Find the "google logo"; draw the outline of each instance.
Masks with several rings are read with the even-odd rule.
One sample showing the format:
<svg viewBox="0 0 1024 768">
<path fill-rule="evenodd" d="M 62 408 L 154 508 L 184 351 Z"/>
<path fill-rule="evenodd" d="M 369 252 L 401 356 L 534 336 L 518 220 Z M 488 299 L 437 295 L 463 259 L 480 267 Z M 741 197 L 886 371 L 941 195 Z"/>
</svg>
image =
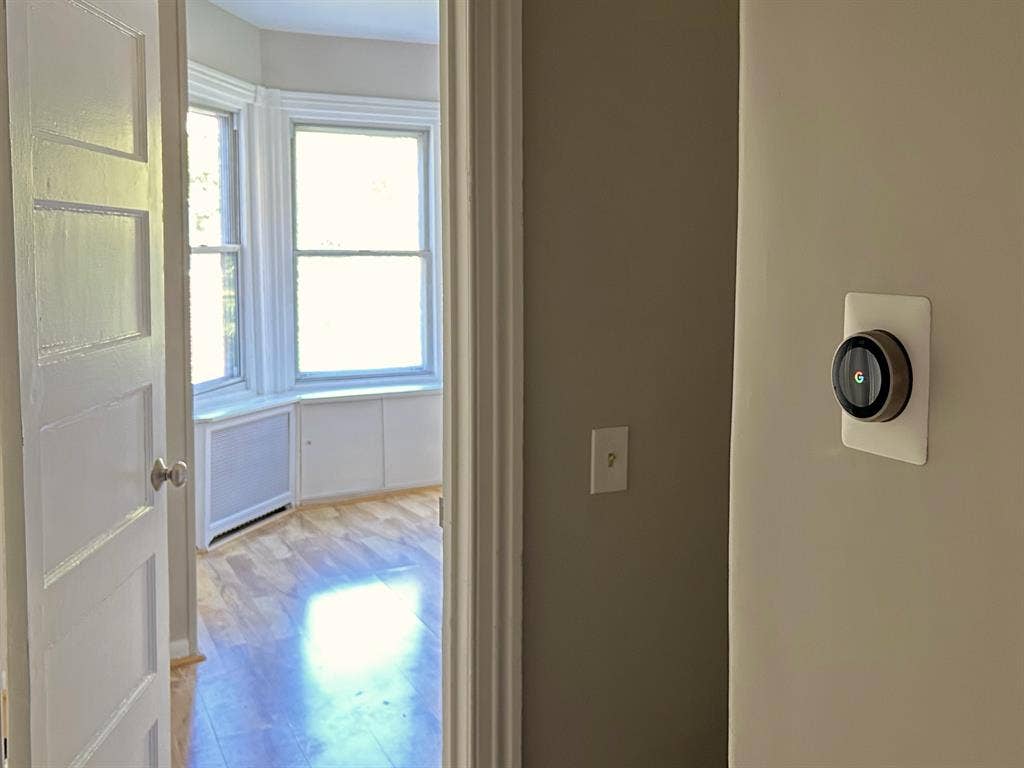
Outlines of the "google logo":
<svg viewBox="0 0 1024 768">
<path fill-rule="evenodd" d="M 865 380 L 865 374 L 859 370 L 855 372 L 853 377 L 854 381 L 858 384 L 863 384 Z"/>
</svg>

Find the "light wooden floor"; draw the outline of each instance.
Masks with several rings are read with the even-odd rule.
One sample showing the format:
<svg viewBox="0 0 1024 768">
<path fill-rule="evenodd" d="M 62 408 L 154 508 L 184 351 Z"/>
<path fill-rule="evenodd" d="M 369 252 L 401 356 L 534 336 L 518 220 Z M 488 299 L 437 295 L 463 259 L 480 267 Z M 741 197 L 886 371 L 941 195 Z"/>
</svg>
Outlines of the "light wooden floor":
<svg viewBox="0 0 1024 768">
<path fill-rule="evenodd" d="M 198 558 L 199 647 L 208 661 L 172 671 L 172 763 L 178 768 L 433 768 L 440 766 L 441 614 L 442 597 L 441 530 L 437 524 L 439 489 L 368 501 L 297 509 L 227 542 Z"/>
</svg>

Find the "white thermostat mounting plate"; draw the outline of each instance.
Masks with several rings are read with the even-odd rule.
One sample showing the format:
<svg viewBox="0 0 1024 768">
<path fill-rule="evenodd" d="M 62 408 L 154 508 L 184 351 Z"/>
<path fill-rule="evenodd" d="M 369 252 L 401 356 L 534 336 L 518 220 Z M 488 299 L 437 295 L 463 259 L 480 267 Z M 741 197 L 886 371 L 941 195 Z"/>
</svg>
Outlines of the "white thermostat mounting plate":
<svg viewBox="0 0 1024 768">
<path fill-rule="evenodd" d="M 842 413 L 842 442 L 847 447 L 922 466 L 927 462 L 931 305 L 926 297 L 856 293 L 847 293 L 845 303 L 844 338 L 861 331 L 880 329 L 889 331 L 902 342 L 910 358 L 913 379 L 910 399 L 904 412 L 890 422 L 863 422 Z"/>
</svg>

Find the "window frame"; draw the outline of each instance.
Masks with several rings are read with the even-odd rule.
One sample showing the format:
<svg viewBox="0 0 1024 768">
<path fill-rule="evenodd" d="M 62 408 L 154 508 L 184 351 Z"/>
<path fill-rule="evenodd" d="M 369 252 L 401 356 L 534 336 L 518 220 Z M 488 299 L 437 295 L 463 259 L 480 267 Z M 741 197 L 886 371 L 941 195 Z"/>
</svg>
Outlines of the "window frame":
<svg viewBox="0 0 1024 768">
<path fill-rule="evenodd" d="M 290 327 L 284 338 L 288 379 L 286 388 L 297 393 L 408 385 L 440 387 L 443 374 L 441 256 L 439 191 L 440 143 L 440 111 L 436 102 L 289 92 L 281 92 L 280 105 L 282 116 L 280 145 L 285 167 L 287 218 L 280 242 L 288 263 L 280 265 L 288 281 L 282 300 L 286 303 Z M 421 288 L 424 314 L 421 330 L 423 341 L 423 365 L 418 367 L 354 371 L 303 373 L 298 369 L 297 284 L 298 256 L 295 207 L 294 138 L 297 127 L 358 132 L 383 132 L 402 135 L 420 135 L 422 144 L 420 173 L 424 192 L 421 224 L 423 249 L 419 252 L 426 261 Z M 413 252 L 379 251 L 368 255 L 393 255 Z M 313 251 L 301 251 L 308 255 L 318 255 Z"/>
<path fill-rule="evenodd" d="M 235 242 L 223 242 L 212 245 L 193 245 L 189 234 L 189 269 L 194 255 L 199 254 L 232 254 L 235 262 L 236 326 L 235 355 L 237 372 L 201 382 L 192 384 L 193 392 L 196 396 L 206 395 L 244 384 L 246 377 L 246 363 L 244 351 L 244 342 L 246 326 L 243 309 L 244 303 L 242 273 L 240 166 L 239 159 L 239 129 L 240 115 L 236 111 L 190 102 L 187 111 L 216 117 L 225 120 L 227 153 L 220 161 L 221 183 L 227 180 L 226 195 L 222 185 L 222 212 L 226 201 L 229 214 L 229 230 Z"/>
<path fill-rule="evenodd" d="M 297 383 L 393 381 L 433 375 L 436 356 L 434 327 L 435 322 L 433 261 L 435 257 L 431 246 L 434 228 L 431 223 L 430 156 L 430 131 L 423 128 L 373 126 L 292 121 L 290 127 L 292 282 L 293 298 L 294 376 Z M 415 138 L 418 145 L 418 182 L 420 189 L 420 206 L 418 226 L 420 248 L 416 250 L 318 249 L 301 249 L 298 242 L 298 179 L 296 171 L 296 137 L 300 131 Z M 418 257 L 423 261 L 420 295 L 423 317 L 420 328 L 420 344 L 423 364 L 419 366 L 306 372 L 299 369 L 298 280 L 299 260 L 304 257 L 346 258 L 351 257 Z"/>
<path fill-rule="evenodd" d="M 234 170 L 230 175 L 234 207 L 233 223 L 237 242 L 228 245 L 191 247 L 191 232 L 186 232 L 189 258 L 185 268 L 187 273 L 191 263 L 191 253 L 236 252 L 238 367 L 238 375 L 223 377 L 192 386 L 193 401 L 206 407 L 252 396 L 258 367 L 255 343 L 256 324 L 253 258 L 251 245 L 252 197 L 249 187 L 251 182 L 250 161 L 250 113 L 257 95 L 255 86 L 190 61 L 188 65 L 187 109 L 231 116 L 232 135 L 230 145 Z M 187 326 L 191 334 L 191 317 L 187 317 Z M 191 341 L 188 360 L 191 367 Z M 189 181 L 185 178 L 186 194 Z"/>
</svg>

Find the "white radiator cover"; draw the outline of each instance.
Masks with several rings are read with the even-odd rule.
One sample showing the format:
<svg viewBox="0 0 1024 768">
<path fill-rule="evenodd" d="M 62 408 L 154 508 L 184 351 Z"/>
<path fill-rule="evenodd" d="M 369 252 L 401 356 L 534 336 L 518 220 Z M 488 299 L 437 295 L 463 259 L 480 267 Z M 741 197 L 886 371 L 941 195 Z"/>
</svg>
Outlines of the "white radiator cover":
<svg viewBox="0 0 1024 768">
<path fill-rule="evenodd" d="M 386 395 L 366 394 L 281 402 L 251 406 L 251 411 L 211 412 L 195 421 L 195 483 L 197 546 L 205 551 L 214 538 L 286 505 L 357 496 L 382 491 L 441 484 L 442 476 L 442 394 L 437 390 Z"/>
<path fill-rule="evenodd" d="M 273 510 L 295 502 L 295 472 L 296 438 L 295 409 L 290 405 L 217 422 L 196 424 L 196 463 L 200 475 L 197 479 L 197 543 L 204 550 L 217 535 L 238 527 Z"/>
</svg>

